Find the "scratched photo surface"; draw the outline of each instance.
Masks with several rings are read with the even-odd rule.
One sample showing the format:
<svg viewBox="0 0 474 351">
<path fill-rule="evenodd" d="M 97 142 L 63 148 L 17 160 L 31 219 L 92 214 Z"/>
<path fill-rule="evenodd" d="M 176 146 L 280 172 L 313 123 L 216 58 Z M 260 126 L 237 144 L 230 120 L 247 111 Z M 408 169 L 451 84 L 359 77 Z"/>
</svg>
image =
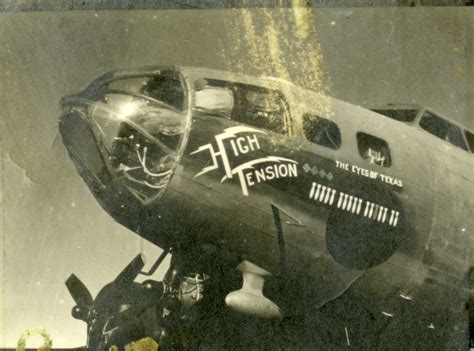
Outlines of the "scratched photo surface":
<svg viewBox="0 0 474 351">
<path fill-rule="evenodd" d="M 73 272 L 87 287 L 93 299 L 102 289 L 102 304 L 116 303 L 104 313 L 115 317 L 107 335 L 90 337 L 93 347 L 120 346 L 150 336 L 164 348 L 215 349 L 374 349 L 465 350 L 469 343 L 469 297 L 474 198 L 474 146 L 472 37 L 474 14 L 470 7 L 436 8 L 318 8 L 289 6 L 280 8 L 8 12 L 0 13 L 0 53 L 1 239 L 0 348 L 15 348 L 24 331 L 37 332 L 26 342 L 29 347 L 41 346 L 45 334 L 55 349 L 85 346 L 93 308 L 76 305 L 65 283 Z M 137 271 L 153 271 L 152 276 L 119 274 L 130 262 Z M 165 249 L 171 251 L 158 268 L 152 266 Z M 131 323 L 140 317 L 140 327 L 117 321 L 119 315 Z M 175 270 L 166 275 L 173 255 Z"/>
</svg>

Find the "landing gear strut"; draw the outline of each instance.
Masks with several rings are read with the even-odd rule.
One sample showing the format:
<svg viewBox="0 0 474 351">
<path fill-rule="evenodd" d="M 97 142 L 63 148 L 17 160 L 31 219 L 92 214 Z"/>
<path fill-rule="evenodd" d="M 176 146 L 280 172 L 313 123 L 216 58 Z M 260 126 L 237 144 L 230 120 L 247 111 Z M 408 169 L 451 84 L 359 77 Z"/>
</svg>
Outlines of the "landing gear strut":
<svg viewBox="0 0 474 351">
<path fill-rule="evenodd" d="M 206 315 L 213 315 L 212 308 L 224 308 L 224 295 L 217 292 L 214 286 L 211 293 L 205 298 L 210 284 L 210 276 L 206 267 L 214 260 L 202 259 L 202 253 L 189 252 L 173 254 L 170 266 L 162 282 L 147 280 L 142 283 L 134 282 L 138 275 L 151 276 L 169 253 L 165 252 L 157 260 L 149 272 L 143 272 L 144 258 L 140 255 L 134 258 L 114 280 L 103 287 L 94 300 L 83 282 L 73 274 L 66 280 L 66 285 L 76 304 L 72 310 L 72 316 L 87 323 L 87 350 L 106 350 L 115 345 L 121 350 L 128 344 L 146 337 L 150 337 L 158 342 L 160 349 L 193 349 L 197 339 L 193 335 L 196 330 L 200 330 L 199 324 L 203 317 L 202 309 L 206 309 Z M 214 304 L 215 299 L 222 301 L 221 306 Z M 221 267 L 214 267 L 214 270 L 220 271 Z"/>
</svg>

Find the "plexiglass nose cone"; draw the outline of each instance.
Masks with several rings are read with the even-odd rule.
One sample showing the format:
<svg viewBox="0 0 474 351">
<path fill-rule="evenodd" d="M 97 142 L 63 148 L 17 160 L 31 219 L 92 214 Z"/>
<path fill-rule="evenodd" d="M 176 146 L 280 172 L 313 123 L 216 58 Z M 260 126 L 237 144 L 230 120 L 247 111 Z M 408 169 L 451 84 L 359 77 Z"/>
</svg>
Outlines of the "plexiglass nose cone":
<svg viewBox="0 0 474 351">
<path fill-rule="evenodd" d="M 93 191 L 107 187 L 109 183 L 118 183 L 145 205 L 151 204 L 161 197 L 167 186 L 183 151 L 187 118 L 184 88 L 179 77 L 167 71 L 150 76 L 138 76 L 112 79 L 99 86 L 92 84 L 93 88 L 78 95 L 63 99 L 63 112 L 60 123 L 60 128 L 63 140 L 82 177 Z"/>
</svg>

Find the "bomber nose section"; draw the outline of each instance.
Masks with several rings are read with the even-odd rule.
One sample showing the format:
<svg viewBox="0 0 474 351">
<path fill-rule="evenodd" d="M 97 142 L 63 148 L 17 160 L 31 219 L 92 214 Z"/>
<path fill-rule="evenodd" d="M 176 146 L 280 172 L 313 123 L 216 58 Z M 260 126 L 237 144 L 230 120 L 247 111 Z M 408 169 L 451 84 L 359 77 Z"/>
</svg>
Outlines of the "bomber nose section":
<svg viewBox="0 0 474 351">
<path fill-rule="evenodd" d="M 191 117 L 187 111 L 187 101 L 183 81 L 174 70 L 146 75 L 128 75 L 124 77 L 114 77 L 104 80 L 98 79 L 85 90 L 77 95 L 64 98 L 61 102 L 62 111 L 59 127 L 64 144 L 79 173 L 104 208 L 115 217 L 127 207 L 130 218 L 141 207 L 152 205 L 164 194 L 184 150 Z"/>
</svg>

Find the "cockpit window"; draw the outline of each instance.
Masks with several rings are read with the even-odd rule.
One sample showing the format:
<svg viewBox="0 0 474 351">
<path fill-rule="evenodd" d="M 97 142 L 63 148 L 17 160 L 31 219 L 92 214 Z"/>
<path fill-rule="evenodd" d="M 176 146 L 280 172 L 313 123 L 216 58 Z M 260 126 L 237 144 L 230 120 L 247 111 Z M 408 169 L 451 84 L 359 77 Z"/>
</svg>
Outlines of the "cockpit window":
<svg viewBox="0 0 474 351">
<path fill-rule="evenodd" d="M 395 120 L 402 122 L 410 122 L 414 121 L 414 120 L 417 115 L 419 111 L 418 109 L 372 109 L 372 111 L 378 113 Z"/>
<path fill-rule="evenodd" d="M 209 79 L 205 79 L 206 85 L 196 92 L 196 96 L 202 103 L 204 96 L 199 96 L 199 91 L 205 91 L 208 101 L 203 104 L 214 107 L 205 112 L 211 113 L 215 111 L 215 115 L 226 117 L 236 121 L 256 127 L 284 134 L 288 133 L 289 110 L 283 95 L 277 91 L 251 85 Z M 215 102 L 211 104 L 210 97 L 214 98 Z"/>
<path fill-rule="evenodd" d="M 358 131 L 357 136 L 358 148 L 360 156 L 364 159 L 368 160 L 371 163 L 373 163 L 383 167 L 390 167 L 392 162 L 391 156 L 390 149 L 386 141 L 377 137 L 364 133 Z"/>
<path fill-rule="evenodd" d="M 309 114 L 305 114 L 303 117 L 303 127 L 304 133 L 306 137 L 310 142 L 332 149 L 336 150 L 340 148 L 341 144 L 341 136 L 340 131 L 338 127 L 333 121 Z"/>
<path fill-rule="evenodd" d="M 184 89 L 179 76 L 177 72 L 171 71 L 164 71 L 162 74 L 150 76 L 132 77 L 118 79 L 107 83 L 102 89 L 109 93 L 112 92 L 136 95 L 141 95 L 154 100 L 165 104 L 179 111 L 184 111 L 185 107 L 185 96 Z"/>
<path fill-rule="evenodd" d="M 431 134 L 452 144 L 467 151 L 467 147 L 464 141 L 461 129 L 453 124 L 430 112 L 426 111 L 423 116 L 419 123 L 422 128 Z"/>
<path fill-rule="evenodd" d="M 266 89 L 239 84 L 233 87 L 235 103 L 231 119 L 257 127 L 267 129 L 284 134 L 286 130 L 285 125 L 285 108 L 283 103 L 281 94 Z"/>
</svg>

